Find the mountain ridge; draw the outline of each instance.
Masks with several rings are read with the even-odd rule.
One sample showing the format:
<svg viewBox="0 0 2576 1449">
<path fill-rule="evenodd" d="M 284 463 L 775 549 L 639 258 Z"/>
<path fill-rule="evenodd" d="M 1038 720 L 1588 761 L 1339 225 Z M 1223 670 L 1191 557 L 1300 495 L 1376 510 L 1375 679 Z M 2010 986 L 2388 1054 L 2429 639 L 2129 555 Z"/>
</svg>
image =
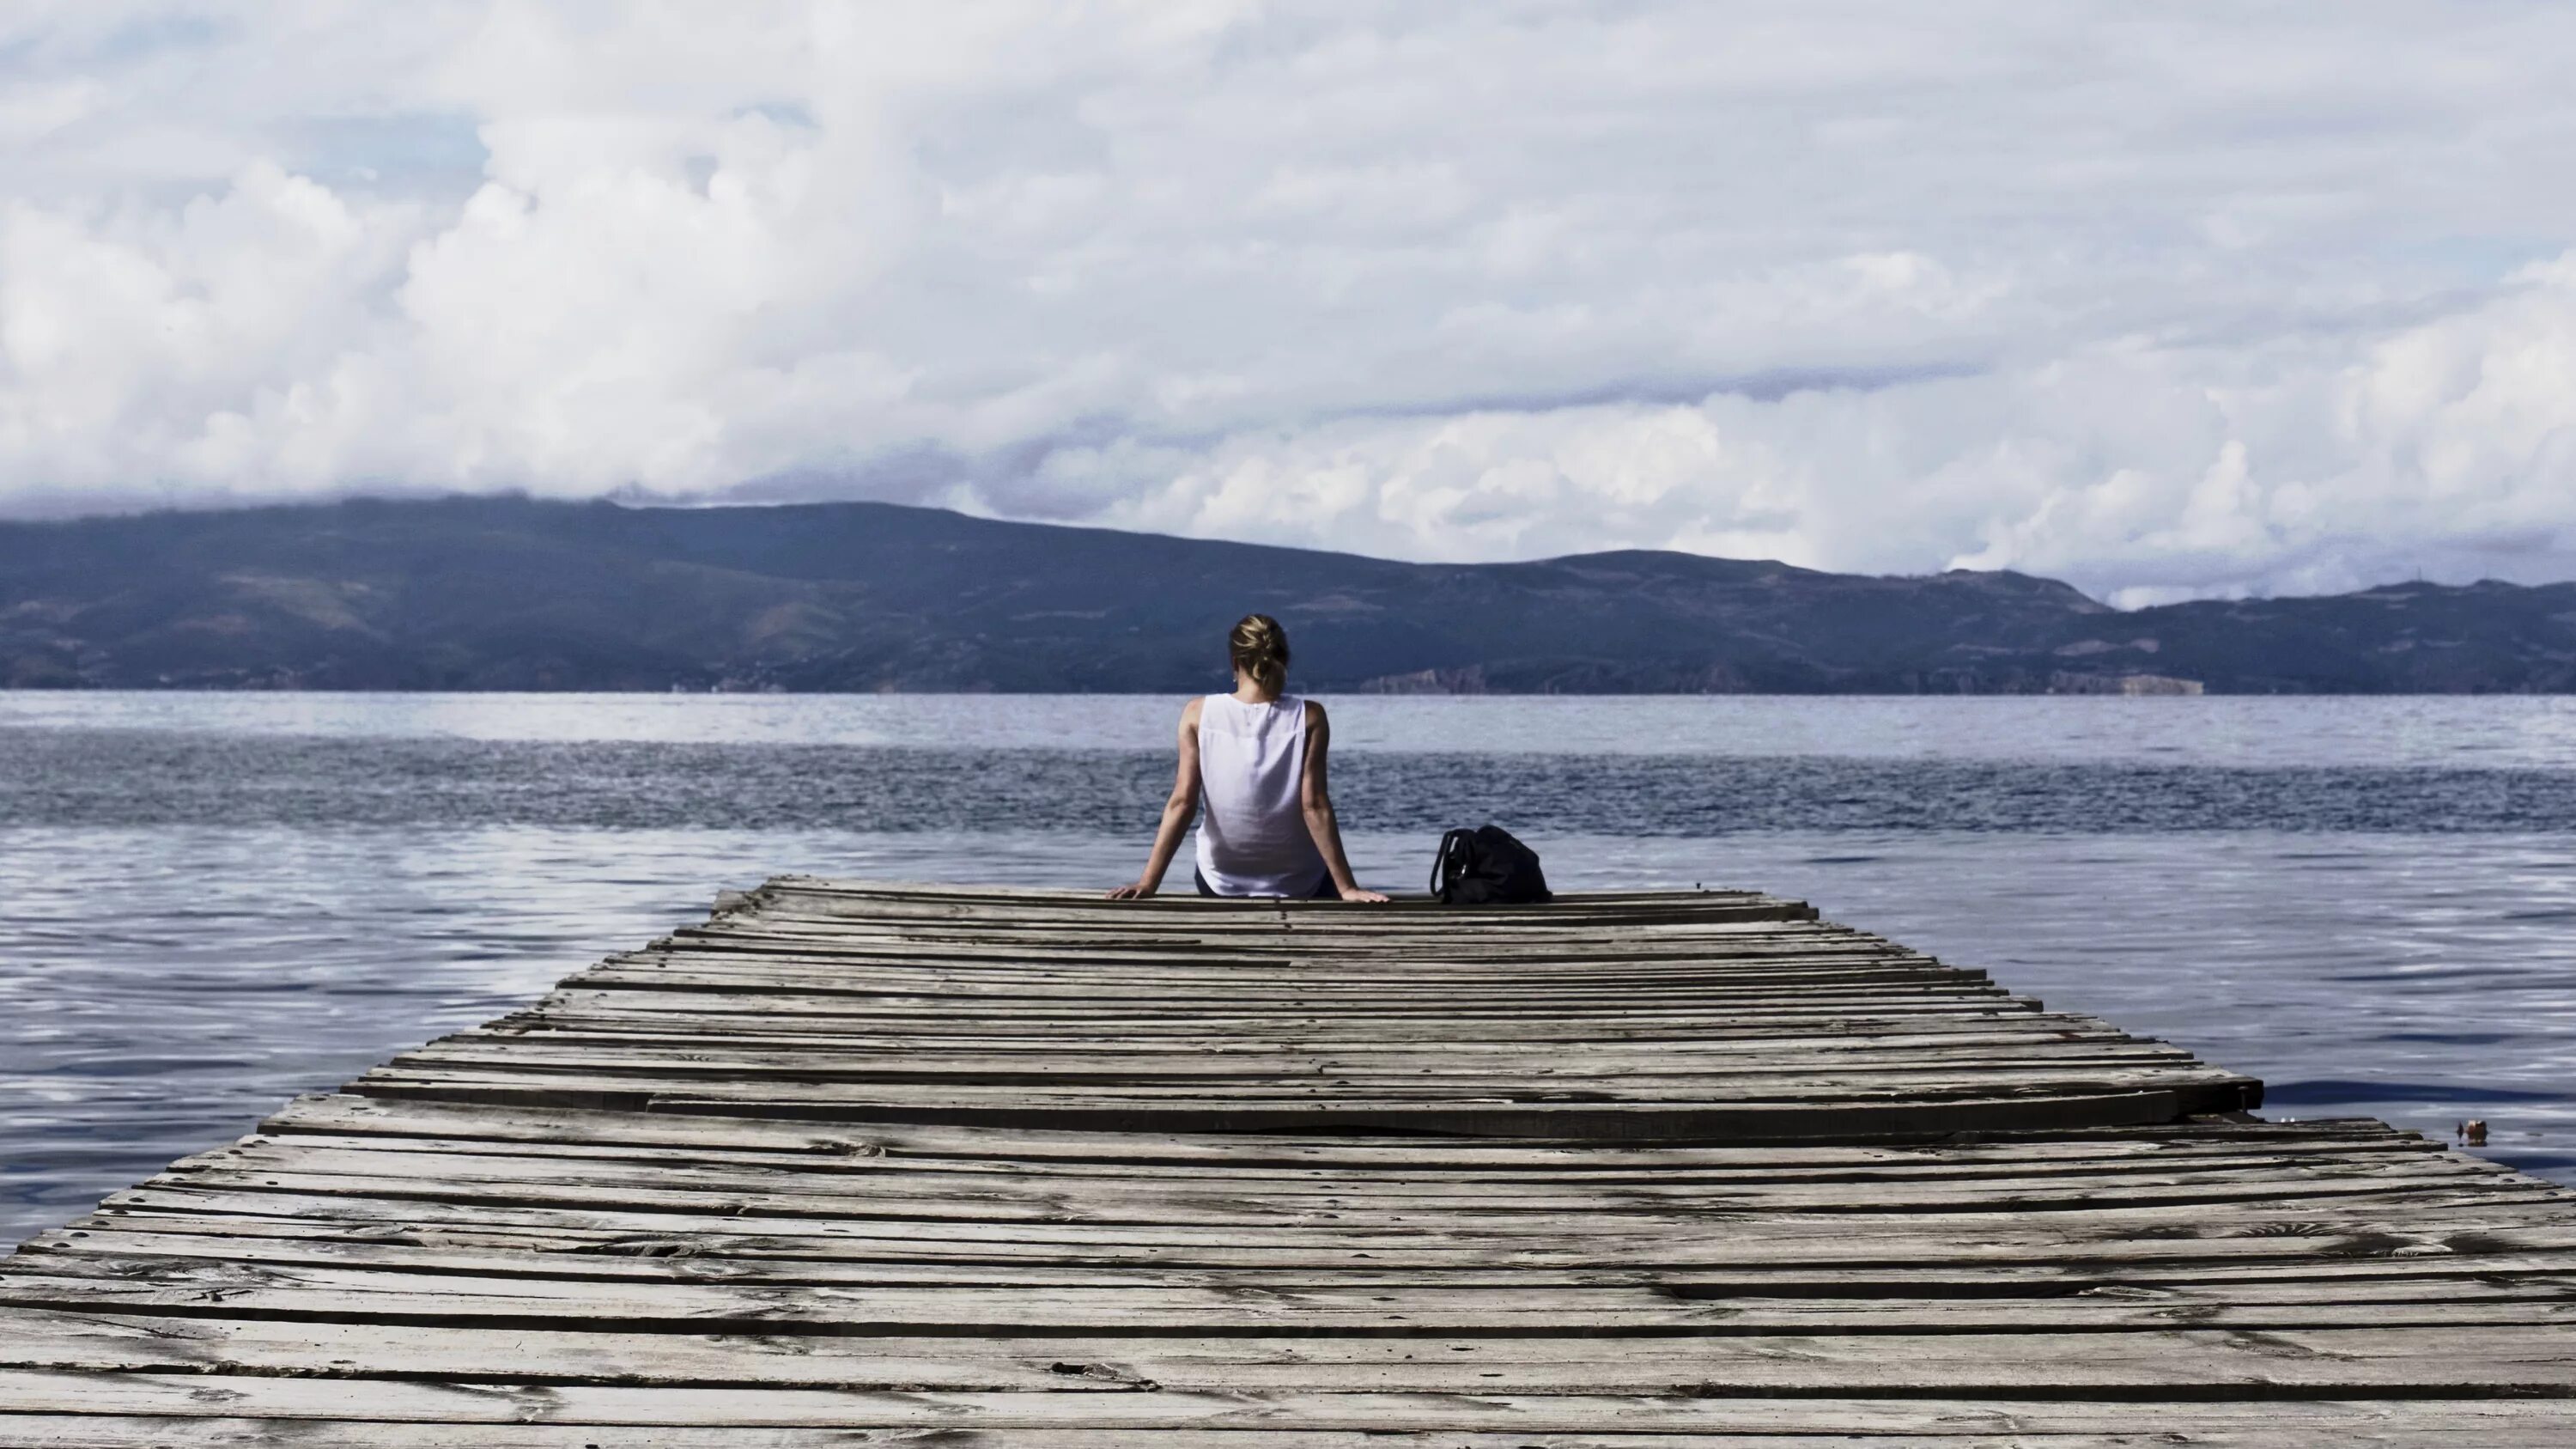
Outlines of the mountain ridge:
<svg viewBox="0 0 2576 1449">
<path fill-rule="evenodd" d="M 996 520 L 875 502 L 677 509 L 463 496 L 417 501 L 370 500 L 0 524 L 0 687 L 1191 692 L 1222 682 L 1222 630 L 1244 611 L 1273 612 L 1290 628 L 1301 687 L 1319 690 L 1608 693 L 2233 692 L 2567 692 L 2576 689 L 2576 584 L 2391 584 L 2338 596 L 2182 603 L 2122 613 L 2057 580 L 2008 571 L 1889 576 L 1831 574 L 1778 563 L 1636 549 L 1496 564 L 1418 564 L 1310 549 Z"/>
</svg>

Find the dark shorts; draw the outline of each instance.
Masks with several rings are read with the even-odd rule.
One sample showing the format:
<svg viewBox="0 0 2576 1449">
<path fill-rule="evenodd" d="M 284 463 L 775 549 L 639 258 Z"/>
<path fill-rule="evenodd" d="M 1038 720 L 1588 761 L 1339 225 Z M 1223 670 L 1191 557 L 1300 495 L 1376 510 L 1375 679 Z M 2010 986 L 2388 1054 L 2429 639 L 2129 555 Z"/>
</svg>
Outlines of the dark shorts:
<svg viewBox="0 0 2576 1449">
<path fill-rule="evenodd" d="M 1338 900 L 1340 895 L 1327 872 L 1322 878 L 1316 889 L 1303 899 Z M 1220 896 L 1206 880 L 1203 874 L 1194 868 L 1193 878 L 1199 895 L 1212 898 Z M 1262 899 L 1257 897 L 1248 897 L 1245 899 Z"/>
</svg>

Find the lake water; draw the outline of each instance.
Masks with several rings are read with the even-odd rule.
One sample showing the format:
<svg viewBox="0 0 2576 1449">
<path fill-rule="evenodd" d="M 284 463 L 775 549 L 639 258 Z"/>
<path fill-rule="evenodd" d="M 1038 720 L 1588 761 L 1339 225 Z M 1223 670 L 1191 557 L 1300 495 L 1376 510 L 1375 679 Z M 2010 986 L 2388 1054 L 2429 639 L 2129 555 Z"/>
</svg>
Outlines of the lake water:
<svg viewBox="0 0 2576 1449">
<path fill-rule="evenodd" d="M 67 1218 L 177 1156 L 230 1138 L 292 1093 L 332 1087 L 400 1048 L 511 1009 L 575 968 L 703 914 L 715 892 L 783 872 L 1104 888 L 1134 873 L 1168 782 L 1175 701 L 1137 698 L 0 694 L 0 1244 Z M 2576 1183 L 2576 701 L 2517 699 L 1714 698 L 1670 699 L 1334 699 L 1337 798 L 1365 879 L 1417 890 L 1439 829 L 1496 819 L 1539 847 L 1558 886 L 1730 884 L 1786 893 L 2062 1006 L 2094 1012 L 2268 1081 L 2271 1116 L 2374 1115 L 2445 1138 L 2463 1117 L 2490 1122 L 2490 1155 Z"/>
</svg>

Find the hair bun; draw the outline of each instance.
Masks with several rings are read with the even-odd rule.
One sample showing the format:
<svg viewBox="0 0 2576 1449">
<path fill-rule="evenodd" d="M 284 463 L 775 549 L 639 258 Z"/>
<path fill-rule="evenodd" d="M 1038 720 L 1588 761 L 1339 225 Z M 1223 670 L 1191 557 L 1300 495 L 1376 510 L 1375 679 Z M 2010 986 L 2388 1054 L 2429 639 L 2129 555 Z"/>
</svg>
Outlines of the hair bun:
<svg viewBox="0 0 2576 1449">
<path fill-rule="evenodd" d="M 1229 634 L 1229 655 L 1233 668 L 1273 692 L 1283 689 L 1290 655 L 1287 636 L 1283 627 L 1270 615 L 1254 613 L 1246 616 L 1235 624 Z"/>
</svg>

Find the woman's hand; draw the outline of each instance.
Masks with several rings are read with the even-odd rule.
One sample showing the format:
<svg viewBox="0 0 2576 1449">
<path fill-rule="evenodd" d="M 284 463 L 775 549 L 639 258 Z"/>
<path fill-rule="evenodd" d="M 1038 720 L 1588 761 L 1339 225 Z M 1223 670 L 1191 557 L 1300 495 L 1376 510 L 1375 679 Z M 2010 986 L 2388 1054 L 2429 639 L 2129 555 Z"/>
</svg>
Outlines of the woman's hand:
<svg viewBox="0 0 2576 1449">
<path fill-rule="evenodd" d="M 1356 903 L 1387 903 L 1391 898 L 1385 894 L 1368 890 L 1354 886 L 1337 892 L 1342 901 Z"/>
<path fill-rule="evenodd" d="M 1118 887 L 1107 893 L 1107 898 L 1113 900 L 1123 900 L 1140 899 L 1152 896 L 1157 893 L 1157 885 L 1142 881 Z"/>
</svg>

